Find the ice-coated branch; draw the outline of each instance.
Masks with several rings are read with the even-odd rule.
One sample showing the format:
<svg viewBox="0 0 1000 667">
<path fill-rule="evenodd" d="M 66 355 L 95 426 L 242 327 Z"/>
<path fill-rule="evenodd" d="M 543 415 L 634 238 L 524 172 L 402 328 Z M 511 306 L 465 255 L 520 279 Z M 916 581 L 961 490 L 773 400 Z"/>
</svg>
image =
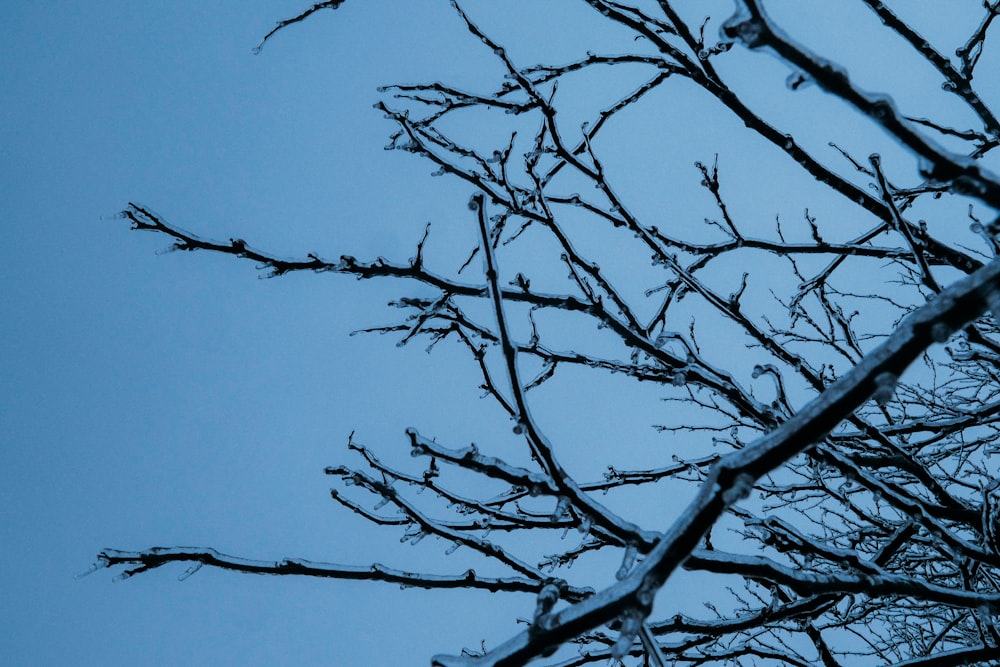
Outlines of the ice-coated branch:
<svg viewBox="0 0 1000 667">
<path fill-rule="evenodd" d="M 530 577 L 544 578 L 537 569 L 519 559 L 495 542 L 473 536 L 463 531 L 454 529 L 429 517 L 395 489 L 392 485 L 382 482 L 360 472 L 343 467 L 328 468 L 328 474 L 340 475 L 353 484 L 364 488 L 397 506 L 423 533 L 436 535 L 452 542 L 472 549 L 507 566 L 519 574 Z M 340 493 L 335 491 L 331 494 L 336 498 Z"/>
<path fill-rule="evenodd" d="M 381 257 L 371 262 L 362 262 L 351 256 L 342 256 L 338 262 L 325 261 L 310 252 L 305 259 L 289 260 L 252 248 L 242 239 L 233 239 L 227 244 L 204 239 L 166 222 L 163 218 L 138 204 L 130 203 L 128 208 L 121 212 L 121 216 L 129 220 L 133 229 L 158 232 L 175 239 L 169 250 L 183 251 L 206 250 L 256 262 L 260 268 L 270 269 L 269 278 L 296 271 L 330 272 L 352 275 L 360 279 L 385 278 L 413 279 L 453 295 L 485 298 L 489 295 L 487 286 L 463 283 L 434 274 L 415 261 L 405 264 L 391 262 Z M 503 298 L 509 301 L 524 302 L 543 307 L 552 307 L 574 312 L 601 313 L 591 305 L 573 296 L 552 295 L 533 291 L 502 289 Z"/>
<path fill-rule="evenodd" d="M 817 596 L 834 594 L 859 593 L 910 597 L 956 607 L 985 610 L 991 614 L 1000 613 L 1000 594 L 972 591 L 933 585 L 918 579 L 892 573 L 876 568 L 870 572 L 848 573 L 809 571 L 783 565 L 764 557 L 750 556 L 713 551 L 697 550 L 687 560 L 684 567 L 722 574 L 737 574 L 754 579 L 761 579 L 785 586 L 802 596 Z"/>
<path fill-rule="evenodd" d="M 977 198 L 996 209 L 1000 209 L 1000 180 L 974 160 L 948 151 L 918 131 L 897 109 L 889 96 L 865 92 L 852 83 L 846 71 L 813 53 L 784 34 L 767 16 L 758 0 L 739 0 L 745 11 L 737 13 L 721 27 L 724 34 L 752 49 L 768 47 L 779 57 L 805 73 L 827 92 L 841 98 L 872 119 L 886 131 L 923 160 L 925 175 L 932 181 L 949 184 L 954 192 Z"/>
<path fill-rule="evenodd" d="M 935 293 L 940 292 L 941 288 L 932 273 L 924 253 L 923 241 L 917 239 L 897 208 L 887 180 L 881 166 L 881 159 L 879 155 L 874 154 L 868 159 L 876 176 L 880 194 L 892 216 L 893 226 L 905 239 L 920 270 L 922 280 L 926 287 Z M 953 332 L 944 328 L 938 335 L 939 342 L 944 342 Z"/>
<path fill-rule="evenodd" d="M 489 286 L 472 285 L 452 280 L 431 272 L 415 260 L 406 264 L 394 263 L 382 258 L 369 262 L 362 262 L 350 256 L 342 256 L 338 262 L 328 262 L 311 253 L 306 260 L 286 260 L 255 249 L 239 238 L 224 244 L 204 239 L 169 223 L 148 209 L 131 203 L 121 214 L 131 222 L 133 229 L 158 232 L 175 239 L 171 249 L 188 251 L 203 250 L 225 254 L 256 262 L 261 267 L 270 269 L 271 278 L 295 271 L 331 272 L 352 275 L 361 279 L 388 278 L 412 279 L 440 290 L 448 295 L 490 298 Z M 703 386 L 722 395 L 744 414 L 752 415 L 760 412 L 760 405 L 728 379 L 725 373 L 701 363 L 695 365 L 658 347 L 645 332 L 631 327 L 608 311 L 601 302 L 588 302 L 577 297 L 542 293 L 534 290 L 504 288 L 498 286 L 503 300 L 509 302 L 522 302 L 537 306 L 587 314 L 620 336 L 627 345 L 641 350 L 674 373 L 683 370 L 686 382 Z M 758 331 L 757 338 L 770 345 L 770 339 Z M 690 284 L 701 286 L 699 282 L 689 277 Z"/>
<path fill-rule="evenodd" d="M 739 14 L 723 24 L 724 41 L 713 44 L 704 37 L 714 18 L 688 24 L 681 13 L 703 9 L 667 0 L 636 6 L 617 0 L 584 0 L 621 40 L 616 48 L 525 66 L 453 1 L 469 33 L 498 59 L 503 78 L 460 85 L 438 82 L 387 86 L 377 107 L 395 127 L 387 149 L 407 152 L 471 189 L 479 240 L 455 273 L 438 273 L 423 258 L 429 225 L 409 261 L 277 257 L 237 239 L 217 243 L 184 231 L 136 203 L 121 213 L 134 227 L 170 237 L 172 250 L 206 250 L 252 261 L 270 277 L 303 270 L 396 280 L 424 293 L 394 299 L 398 320 L 362 331 L 397 334 L 401 343 L 449 341 L 470 363 L 478 388 L 514 423 L 534 462 L 516 466 L 496 450 L 495 424 L 474 435 L 477 444 L 452 449 L 410 427 L 406 434 L 417 469 L 349 441 L 362 465 L 327 467 L 339 485 L 331 494 L 343 507 L 374 524 L 405 529 L 402 542 L 434 535 L 513 569 L 512 578 L 440 575 L 295 560 L 251 561 L 193 548 L 101 552 L 98 567 L 123 566 L 127 576 L 179 561 L 246 572 L 389 581 L 405 586 L 510 591 L 537 595 L 529 629 L 481 655 L 437 656 L 438 666 L 519 665 L 574 641 L 579 654 L 557 663 L 566 667 L 623 659 L 651 664 L 725 664 L 754 659 L 772 664 L 835 667 L 862 656 L 885 664 L 948 665 L 995 650 L 1000 560 L 989 545 L 995 497 L 987 493 L 1000 449 L 999 346 L 1000 280 L 993 227 L 968 212 L 985 253 L 931 232 L 939 222 L 917 207 L 950 193 L 996 204 L 1000 185 L 977 162 L 998 143 L 997 118 L 971 81 L 1000 2 L 982 3 L 986 14 L 952 63 L 881 2 L 863 1 L 944 76 L 945 87 L 973 109 L 984 128 L 961 130 L 942 120 L 902 116 L 888 97 L 859 90 L 845 73 L 780 32 L 756 0 L 738 0 Z M 638 180 L 611 143 L 631 130 L 629 113 L 652 113 L 681 86 L 693 89 L 788 157 L 824 188 L 854 202 L 864 232 L 848 231 L 810 204 L 798 229 L 785 222 L 786 213 L 748 212 L 719 177 L 725 144 L 698 149 L 717 160 L 696 163 L 699 187 L 686 163 L 663 174 L 705 201 L 709 212 L 690 215 Z M 751 57 L 734 43 L 771 50 L 830 93 L 851 103 L 923 160 L 928 181 L 909 186 L 892 184 L 877 155 L 864 162 L 831 142 L 864 188 L 821 162 L 803 146 L 815 136 L 792 136 L 728 84 L 733 59 Z M 638 462 L 625 455 L 632 406 L 607 403 L 623 419 L 610 443 L 584 442 L 589 470 L 607 470 L 602 481 L 576 481 L 577 451 L 556 449 L 530 411 L 526 397 L 561 390 L 560 381 L 614 375 L 664 398 L 671 409 L 652 418 L 661 438 Z M 706 595 L 707 618 L 684 615 L 657 599 L 658 618 L 650 616 L 654 596 L 680 567 L 727 583 Z M 689 488 L 686 509 L 668 507 L 665 533 L 641 528 L 657 505 L 628 510 L 629 493 L 652 492 L 672 505 L 678 488 Z M 599 593 L 547 577 L 580 561 L 575 573 L 602 562 L 611 585 Z M 261 45 L 281 29 L 344 2 L 319 2 L 268 32 Z M 515 341 L 513 313 L 529 311 L 530 335 Z M 459 280 L 475 257 L 486 263 L 485 279 Z M 777 257 L 787 273 L 762 277 L 753 268 Z M 940 149 L 928 136 L 968 148 L 967 157 Z M 616 84 L 608 99 L 595 97 L 603 76 Z M 950 266 L 969 276 L 944 289 Z M 753 218 L 776 221 L 774 234 L 754 224 Z M 593 75 L 595 88 L 575 86 Z M 752 382 L 765 373 L 775 384 Z"/>
<path fill-rule="evenodd" d="M 503 295 L 499 285 L 497 268 L 490 237 L 484 197 L 477 193 L 470 201 L 470 207 L 476 211 L 480 233 L 482 251 L 486 260 L 486 277 L 489 287 L 513 398 L 517 413 L 516 431 L 524 434 L 535 458 L 553 484 L 569 498 L 578 512 L 626 544 L 642 540 L 647 534 L 638 526 L 620 517 L 585 493 L 556 459 L 552 447 L 533 418 L 528 407 L 517 363 L 517 352 L 508 331 L 503 305 Z"/>
<path fill-rule="evenodd" d="M 143 551 L 103 550 L 98 555 L 94 569 L 127 566 L 121 576 L 125 578 L 172 563 L 185 562 L 251 574 L 278 575 L 297 575 L 336 579 L 381 581 L 409 587 L 453 589 L 477 589 L 498 592 L 538 593 L 547 582 L 520 577 L 491 578 L 478 575 L 471 569 L 460 575 L 439 575 L 416 573 L 390 568 L 378 563 L 366 566 L 355 566 L 318 562 L 302 559 L 284 559 L 276 561 L 254 560 L 226 555 L 210 548 L 190 547 L 154 547 Z M 564 599 L 579 600 L 591 594 L 592 590 L 576 587 L 566 587 L 563 593 Z"/>
<path fill-rule="evenodd" d="M 635 16 L 618 10 L 618 3 L 607 3 L 596 0 L 585 0 L 605 16 L 627 26 L 657 47 L 662 53 L 681 63 L 687 75 L 739 118 L 746 126 L 785 153 L 798 165 L 817 181 L 886 222 L 892 222 L 891 213 L 880 200 L 821 163 L 798 143 L 794 137 L 752 110 L 740 96 L 719 79 L 710 77 L 683 55 L 661 34 Z M 950 265 L 966 273 L 971 273 L 982 266 L 981 261 L 928 235 L 926 239 L 928 253 L 941 259 Z"/>
<path fill-rule="evenodd" d="M 305 20 L 314 13 L 323 9 L 329 9 L 334 10 L 341 6 L 346 0 L 324 0 L 326 1 L 316 3 L 308 9 L 293 17 L 279 21 L 275 27 L 267 33 L 254 50 L 255 54 L 259 54 L 264 45 L 271 37 L 284 28 L 288 26 Z"/>
<path fill-rule="evenodd" d="M 900 661 L 892 663 L 892 667 L 951 667 L 959 665 L 989 664 L 986 662 L 997 658 L 998 647 L 984 644 L 967 648 L 956 649 L 942 652 L 929 656 Z"/>
<path fill-rule="evenodd" d="M 437 483 L 434 479 L 440 474 L 436 459 L 432 458 L 429 468 L 419 475 L 411 475 L 389 467 L 380 461 L 370 450 L 353 444 L 352 448 L 361 452 L 367 464 L 386 478 L 408 484 L 412 487 L 429 490 L 451 504 L 464 519 L 458 520 L 445 520 L 434 518 L 433 523 L 447 530 L 483 532 L 485 528 L 491 531 L 517 531 L 532 528 L 563 528 L 571 526 L 571 521 L 554 519 L 550 515 L 536 517 L 518 509 L 507 511 L 500 509 L 505 505 L 512 504 L 518 497 L 512 493 L 488 502 L 462 496 Z M 386 516 L 378 513 L 345 496 L 341 491 L 334 489 L 330 492 L 334 500 L 377 525 L 399 525 L 410 526 L 417 522 L 405 515 Z M 345 485 L 355 485 L 352 469 L 344 467 L 328 467 L 325 473 L 340 476 Z M 378 504 L 392 502 L 383 496 Z M 471 514 L 476 516 L 469 518 L 464 518 Z"/>
<path fill-rule="evenodd" d="M 862 0 L 877 15 L 884 24 L 902 37 L 916 50 L 928 60 L 945 78 L 947 83 L 943 84 L 942 88 L 957 95 L 966 101 L 981 119 L 987 132 L 995 142 L 1000 136 L 1000 122 L 971 86 L 971 68 L 963 73 L 956 70 L 949 59 L 942 54 L 929 42 L 902 20 L 880 0 Z M 985 26 L 982 31 L 982 37 L 985 37 Z M 983 24 L 988 28 L 988 21 Z M 991 11 L 989 17 L 996 13 Z M 972 49 L 966 48 L 965 53 Z"/>
<path fill-rule="evenodd" d="M 916 310 L 882 343 L 846 374 L 774 431 L 746 448 L 727 455 L 717 463 L 694 499 L 646 557 L 625 579 L 599 592 L 587 600 L 553 614 L 545 633 L 521 633 L 480 657 L 435 656 L 433 664 L 442 667 L 479 665 L 497 667 L 523 664 L 553 643 L 562 643 L 583 632 L 610 621 L 627 609 L 651 609 L 653 597 L 666 580 L 694 551 L 705 534 L 729 506 L 746 497 L 756 480 L 820 440 L 871 396 L 875 390 L 874 377 L 887 371 L 901 374 L 909 364 L 935 342 L 930 331 L 937 322 L 961 327 L 987 311 L 992 295 L 1000 291 L 1000 259 L 946 289 L 926 305 Z M 939 602 L 945 594 L 928 588 Z M 958 602 L 964 598 L 956 591 L 951 601 Z"/>
<path fill-rule="evenodd" d="M 557 496 L 559 490 L 552 480 L 546 475 L 508 464 L 498 458 L 481 454 L 474 445 L 458 450 L 447 448 L 432 440 L 420 436 L 417 430 L 411 428 L 406 431 L 410 441 L 413 455 L 428 455 L 478 473 L 507 482 L 515 486 L 521 487 L 533 495 L 544 493 Z"/>
<path fill-rule="evenodd" d="M 970 37 L 967 42 L 956 50 L 956 55 L 962 60 L 962 74 L 971 81 L 974 69 L 980 58 L 987 33 L 993 21 L 1000 13 L 1000 2 L 984 0 L 982 4 L 986 12 L 980 24 Z"/>
</svg>

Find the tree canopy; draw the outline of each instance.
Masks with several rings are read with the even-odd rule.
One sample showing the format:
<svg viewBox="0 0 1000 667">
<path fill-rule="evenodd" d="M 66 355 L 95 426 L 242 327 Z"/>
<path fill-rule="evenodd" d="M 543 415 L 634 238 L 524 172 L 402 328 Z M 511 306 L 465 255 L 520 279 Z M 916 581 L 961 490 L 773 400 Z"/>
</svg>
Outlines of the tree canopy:
<svg viewBox="0 0 1000 667">
<path fill-rule="evenodd" d="M 178 561 L 251 573 L 389 582 L 416 588 L 480 589 L 526 597 L 524 629 L 503 643 L 434 656 L 439 666 L 522 665 L 538 657 L 563 666 L 619 661 L 624 664 L 941 665 L 987 663 L 1000 652 L 1000 500 L 996 460 L 1000 418 L 1000 263 L 996 263 L 1000 179 L 990 169 L 1000 130 L 991 100 L 989 36 L 1000 2 L 948 5 L 966 32 L 958 44 L 925 39 L 906 5 L 862 0 L 884 42 L 851 43 L 869 63 L 861 72 L 821 49 L 817 32 L 798 33 L 766 2 L 709 3 L 584 1 L 608 37 L 601 45 L 575 44 L 575 57 L 536 64 L 532 46 L 495 36 L 475 3 L 451 2 L 467 30 L 496 61 L 472 86 L 439 81 L 388 85 L 376 107 L 394 126 L 387 147 L 431 163 L 436 175 L 463 183 L 470 198 L 454 219 L 426 225 L 411 257 L 330 258 L 313 251 L 288 259 L 255 247 L 252 239 L 210 240 L 186 231 L 143 204 L 131 203 L 121 214 L 133 227 L 166 237 L 174 250 L 209 251 L 251 261 L 271 278 L 302 271 L 397 281 L 394 321 L 363 330 L 431 351 L 446 345 L 462 350 L 479 379 L 467 388 L 495 404 L 496 418 L 471 445 L 413 426 L 399 436 L 412 459 L 379 456 L 400 446 L 349 438 L 350 462 L 327 467 L 335 503 L 413 544 L 428 538 L 476 559 L 474 569 L 418 571 L 369 563 L 252 560 L 207 548 L 106 549 L 97 562 L 132 575 Z M 593 442 L 575 397 L 589 386 L 615 424 Z M 265 35 L 262 56 L 293 35 L 291 27 L 344 1 L 317 2 Z M 677 600 L 670 584 L 689 576 L 699 582 L 701 614 Z M 551 9 L 534 8 L 522 18 L 571 31 Z M 658 412 L 643 411 L 639 396 L 653 396 Z M 886 43 L 913 59 L 892 61 Z"/>
</svg>

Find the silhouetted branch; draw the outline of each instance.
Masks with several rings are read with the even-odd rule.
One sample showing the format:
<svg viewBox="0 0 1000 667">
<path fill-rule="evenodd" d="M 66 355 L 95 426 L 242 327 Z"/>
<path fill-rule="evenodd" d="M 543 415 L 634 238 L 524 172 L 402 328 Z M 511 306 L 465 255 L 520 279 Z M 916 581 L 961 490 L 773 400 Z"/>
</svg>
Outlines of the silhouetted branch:
<svg viewBox="0 0 1000 667">
<path fill-rule="evenodd" d="M 470 570 L 460 575 L 433 575 L 413 573 L 386 567 L 378 563 L 368 566 L 354 566 L 315 562 L 302 559 L 285 559 L 277 561 L 253 560 L 225 555 L 213 549 L 190 547 L 154 548 L 142 551 L 124 551 L 106 548 L 97 557 L 96 568 L 107 568 L 125 565 L 132 568 L 124 570 L 120 576 L 125 578 L 172 563 L 187 562 L 199 567 L 205 565 L 244 573 L 272 575 L 300 575 L 324 578 L 379 581 L 421 588 L 468 588 L 500 592 L 538 593 L 547 582 L 517 577 L 498 578 L 482 577 Z M 567 587 L 562 594 L 568 600 L 582 599 L 593 592 L 586 589 Z M 187 576 L 194 573 L 189 569 Z"/>
</svg>

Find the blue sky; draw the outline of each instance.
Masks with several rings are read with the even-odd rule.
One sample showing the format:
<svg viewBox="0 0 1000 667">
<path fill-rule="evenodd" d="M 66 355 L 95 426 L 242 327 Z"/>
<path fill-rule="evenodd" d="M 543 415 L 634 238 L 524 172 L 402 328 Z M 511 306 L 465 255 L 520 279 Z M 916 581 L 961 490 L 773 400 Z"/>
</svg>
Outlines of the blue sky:
<svg viewBox="0 0 1000 667">
<path fill-rule="evenodd" d="M 0 5 L 0 217 L 2 221 L 0 358 L 1 540 L 0 654 L 11 664 L 423 664 L 430 655 L 503 639 L 533 607 L 530 598 L 399 590 L 389 585 L 241 576 L 204 570 L 181 583 L 168 568 L 118 583 L 108 570 L 77 580 L 102 547 L 199 545 L 253 558 L 299 557 L 348 563 L 459 569 L 462 556 L 444 562 L 441 546 L 401 550 L 397 533 L 368 526 L 331 503 L 323 467 L 348 459 L 344 448 L 349 432 L 380 451 L 406 455 L 406 426 L 459 446 L 506 427 L 496 407 L 478 398 L 476 373 L 460 350 L 443 348 L 424 356 L 420 345 L 398 349 L 392 337 L 348 335 L 357 328 L 394 321 L 384 302 L 408 292 L 403 285 L 363 283 L 326 273 L 262 280 L 250 264 L 202 254 L 164 253 L 165 239 L 130 231 L 116 213 L 133 200 L 202 237 L 237 237 L 281 255 L 410 257 L 427 221 L 435 221 L 429 257 L 452 258 L 476 242 L 465 208 L 469 188 L 429 176 L 430 166 L 406 155 L 381 150 L 393 126 L 371 107 L 383 83 L 441 80 L 471 86 L 500 72 L 494 58 L 468 35 L 446 2 L 351 2 L 284 31 L 256 57 L 250 52 L 276 21 L 305 9 L 302 1 L 41 3 L 12 1 Z M 703 119 L 695 138 L 661 131 L 677 118 L 698 117 L 701 102 L 680 89 L 677 98 L 632 121 L 661 129 L 628 141 L 624 131 L 617 158 L 627 164 L 634 149 L 691 152 L 683 176 L 696 184 L 690 162 L 721 152 L 731 166 L 786 180 L 784 157 L 744 143 L 732 120 Z M 614 50 L 614 34 L 595 33 L 592 13 L 571 2 L 553 2 L 536 22 L 526 24 L 494 5 L 470 3 L 482 25 L 528 61 L 567 59 L 585 44 Z M 640 443 L 657 437 L 649 426 L 660 397 L 653 391 L 608 408 L 601 385 L 580 387 L 542 407 L 571 442 L 617 437 L 624 417 Z M 830 17 L 823 32 L 783 2 L 773 12 L 807 30 L 816 50 L 829 49 L 854 72 L 867 69 L 865 85 L 892 89 L 902 104 L 917 99 L 927 79 L 917 67 L 904 79 L 864 65 L 894 52 L 891 42 L 847 49 Z M 748 63 L 745 95 L 823 145 L 827 136 L 813 132 L 816 90 L 785 104 L 782 65 L 761 56 Z M 697 200 L 658 176 L 675 176 L 677 162 L 641 164 L 631 187 L 652 211 L 665 198 L 698 221 Z M 874 149 L 892 157 L 895 147 L 835 107 L 819 118 L 866 157 Z M 752 182 L 730 189 L 733 199 L 771 225 L 776 205 Z M 779 205 L 792 217 L 809 204 L 832 216 L 844 212 L 842 203 L 812 199 L 804 192 Z M 968 27 L 925 19 L 922 27 L 952 44 Z M 876 26 L 851 14 L 835 18 L 863 36 Z M 561 15 L 573 31 L 548 20 Z"/>
<path fill-rule="evenodd" d="M 4 3 L 0 75 L 4 248 L 2 439 L 3 454 L 1 653 L 10 664 L 330 664 L 398 664 L 445 649 L 446 628 L 474 620 L 469 613 L 426 614 L 436 595 L 401 593 L 396 587 L 210 575 L 177 582 L 178 570 L 113 584 L 111 571 L 75 581 L 102 547 L 202 544 L 253 557 L 299 556 L 341 562 L 392 561 L 399 536 L 370 529 L 332 505 L 322 468 L 343 459 L 347 435 L 355 428 L 371 442 L 404 447 L 403 429 L 411 423 L 443 431 L 453 416 L 434 396 L 470 401 L 464 387 L 451 387 L 426 358 L 378 337 L 347 336 L 355 328 L 387 320 L 384 304 L 400 290 L 313 275 L 263 282 L 253 267 L 208 256 L 161 254 L 165 240 L 131 232 L 115 213 L 132 200 L 151 206 L 178 224 L 207 236 L 243 236 L 280 254 L 378 252 L 407 258 L 426 218 L 440 214 L 440 202 L 414 213 L 410 202 L 427 186 L 426 168 L 382 150 L 390 125 L 371 109 L 377 85 L 434 70 L 450 60 L 447 47 L 429 52 L 405 31 L 417 25 L 400 4 L 317 19 L 283 36 L 256 58 L 250 51 L 276 20 L 298 12 L 301 2 L 216 3 Z M 440 10 L 424 28 L 454 17 Z M 372 48 L 378 35 L 399 48 Z M 483 627 L 497 626 L 480 604 Z M 394 617 L 421 621 L 388 624 L 387 609 Z M 405 233 L 398 221 L 415 219 Z"/>
</svg>

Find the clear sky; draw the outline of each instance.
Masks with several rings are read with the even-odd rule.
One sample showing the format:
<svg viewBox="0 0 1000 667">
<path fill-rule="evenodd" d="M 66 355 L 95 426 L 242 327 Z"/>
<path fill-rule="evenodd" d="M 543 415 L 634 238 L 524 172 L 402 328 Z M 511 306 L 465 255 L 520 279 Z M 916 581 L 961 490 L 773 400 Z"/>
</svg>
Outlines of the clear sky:
<svg viewBox="0 0 1000 667">
<path fill-rule="evenodd" d="M 406 456 L 406 426 L 458 447 L 505 427 L 494 406 L 478 398 L 476 371 L 458 349 L 396 348 L 394 337 L 348 335 L 354 329 L 396 321 L 386 302 L 407 292 L 403 285 L 362 283 L 329 273 L 262 280 L 251 264 L 205 254 L 165 253 L 166 239 L 130 230 L 116 214 L 131 200 L 147 206 L 188 231 L 217 240 L 238 237 L 277 254 L 409 258 L 427 220 L 447 226 L 467 219 L 468 187 L 428 175 L 432 167 L 410 156 L 381 150 L 393 126 L 371 107 L 380 84 L 438 80 L 474 87 L 486 71 L 490 89 L 499 71 L 492 55 L 468 35 L 446 1 L 353 1 L 282 32 L 256 57 L 251 50 L 276 22 L 312 4 L 301 0 L 98 2 L 0 2 L 0 427 L 0 662 L 13 665 L 240 664 L 427 664 L 429 656 L 510 636 L 534 606 L 529 598 L 400 590 L 394 585 L 257 577 L 204 570 L 180 583 L 171 567 L 118 583 L 107 570 L 78 580 L 102 547 L 205 546 L 252 558 L 300 557 L 323 561 L 462 571 L 461 553 L 444 561 L 441 544 L 403 550 L 396 531 L 371 527 L 331 503 L 323 467 L 350 460 L 344 447 L 349 433 L 382 452 Z M 528 63 L 583 54 L 582 42 L 616 48 L 581 2 L 551 2 L 536 21 L 523 0 L 510 10 L 469 2 L 470 11 Z M 690 162 L 720 153 L 731 163 L 784 181 L 785 157 L 739 143 L 740 128 L 705 118 L 696 139 L 669 133 L 670 118 L 696 113 L 682 86 L 677 98 L 638 119 L 660 129 L 621 147 L 623 161 L 638 146 L 691 151 L 684 176 L 696 184 Z M 865 86 L 891 88 L 905 104 L 927 81 L 924 70 L 878 78 L 898 44 L 847 49 L 837 26 L 865 35 L 876 27 L 865 13 L 822 19 L 799 16 L 786 0 L 774 9 L 855 71 L 868 70 Z M 655 391 L 611 410 L 597 386 L 548 407 L 569 440 L 599 442 L 631 423 L 637 440 L 655 439 L 654 416 L 631 417 L 659 402 Z M 788 68 L 759 56 L 744 92 L 825 146 L 807 98 L 794 108 L 777 103 Z M 835 109 L 823 120 L 864 157 L 876 150 L 891 156 L 895 147 Z M 764 226 L 773 224 L 776 205 L 753 182 L 731 188 L 735 202 L 759 205 Z M 457 240 L 432 235 L 432 252 L 444 257 L 474 243 L 472 229 Z M 971 24 L 928 21 L 919 26 L 952 44 Z M 632 182 L 637 192 L 655 188 L 655 169 L 676 170 L 653 161 Z M 803 197 L 780 205 L 794 218 L 813 200 Z M 811 203 L 832 215 L 844 209 L 821 201 Z M 721 19 L 732 3 L 709 3 Z"/>
<path fill-rule="evenodd" d="M 133 232 L 115 215 L 129 201 L 143 202 L 187 229 L 222 238 L 239 235 L 275 252 L 409 256 L 426 220 L 441 213 L 433 199 L 413 205 L 430 182 L 426 166 L 382 150 L 391 126 L 371 108 L 381 84 L 435 72 L 455 61 L 446 44 L 427 49 L 427 40 L 455 17 L 443 4 L 415 15 L 401 3 L 364 3 L 298 27 L 256 57 L 250 51 L 278 19 L 298 13 L 304 3 L 282 0 L 226 3 L 180 2 L 11 2 L 0 5 L 0 182 L 3 231 L 0 420 L 2 437 L 0 655 L 5 664 L 403 664 L 453 647 L 455 625 L 494 627 L 489 604 L 472 616 L 468 603 L 448 600 L 455 613 L 428 614 L 442 599 L 389 586 L 208 574 L 177 582 L 181 570 L 115 583 L 109 570 L 75 581 L 102 547 L 139 548 L 155 545 L 210 545 L 226 552 L 261 558 L 294 556 L 358 564 L 377 559 L 400 566 L 398 534 L 372 530 L 332 504 L 323 467 L 347 459 L 344 444 L 354 428 L 369 443 L 406 451 L 405 426 L 447 432 L 457 399 L 483 409 L 467 386 L 449 386 L 435 359 L 380 337 L 347 336 L 355 328 L 389 321 L 384 304 L 401 290 L 310 274 L 263 282 L 251 264 L 175 253 L 160 256 L 165 240 Z M 511 627 L 514 611 L 497 616 Z"/>
</svg>

